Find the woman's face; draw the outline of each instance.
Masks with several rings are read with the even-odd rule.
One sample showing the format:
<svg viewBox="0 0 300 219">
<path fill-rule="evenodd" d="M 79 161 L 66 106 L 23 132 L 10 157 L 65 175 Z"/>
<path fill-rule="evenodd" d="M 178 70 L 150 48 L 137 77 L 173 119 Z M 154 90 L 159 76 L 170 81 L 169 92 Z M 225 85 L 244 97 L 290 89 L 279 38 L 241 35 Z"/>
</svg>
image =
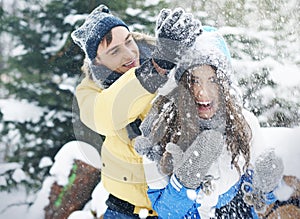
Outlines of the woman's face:
<svg viewBox="0 0 300 219">
<path fill-rule="evenodd" d="M 215 115 L 219 108 L 221 103 L 220 104 L 219 86 L 217 82 L 217 79 L 215 71 L 211 66 L 207 65 L 202 65 L 204 66 L 199 66 L 191 70 L 191 91 L 193 95 L 196 104 L 199 117 L 203 119 L 210 119 Z"/>
<path fill-rule="evenodd" d="M 103 41 L 99 44 L 97 52 L 97 56 L 95 60 L 97 64 L 101 64 L 112 70 L 122 74 L 132 68 L 140 65 L 139 60 L 139 51 L 138 47 L 133 38 L 130 32 L 125 27 L 121 26 L 117 26 L 111 30 L 112 36 L 112 42 L 107 46 L 105 41 Z"/>
</svg>

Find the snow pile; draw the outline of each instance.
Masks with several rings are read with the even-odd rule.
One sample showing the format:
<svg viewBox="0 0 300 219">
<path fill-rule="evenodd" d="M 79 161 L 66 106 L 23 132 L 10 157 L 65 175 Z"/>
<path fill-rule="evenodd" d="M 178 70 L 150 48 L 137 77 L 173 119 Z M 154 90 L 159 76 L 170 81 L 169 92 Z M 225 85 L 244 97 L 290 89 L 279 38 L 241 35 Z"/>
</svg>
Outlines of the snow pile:
<svg viewBox="0 0 300 219">
<path fill-rule="evenodd" d="M 51 176 L 46 178 L 44 182 L 41 190 L 39 191 L 33 204 L 29 209 L 26 218 L 39 219 L 44 217 L 44 209 L 49 203 L 49 196 L 52 184 L 55 182 L 62 186 L 66 185 L 68 182 L 68 177 L 72 168 L 75 159 L 83 161 L 88 164 L 100 169 L 101 165 L 101 160 L 98 152 L 95 148 L 88 144 L 84 142 L 78 141 L 71 141 L 63 146 L 61 150 L 57 154 L 55 157 L 55 162 L 50 170 Z M 100 203 L 102 202 L 98 198 L 106 200 L 105 195 L 105 190 L 101 188 L 100 183 L 95 189 L 95 191 L 101 190 L 99 195 L 97 191 L 97 195 L 92 195 L 92 197 L 96 202 L 91 204 L 90 208 L 95 209 L 96 212 L 103 212 L 104 207 Z M 83 213 L 74 213 L 79 215 L 77 218 L 85 219 L 82 216 Z M 91 211 L 87 211 L 85 215 L 91 215 Z M 92 216 L 87 218 L 93 218 Z M 100 207 L 102 209 L 97 209 Z"/>
<path fill-rule="evenodd" d="M 50 170 L 50 174 L 56 178 L 58 184 L 63 186 L 67 184 L 68 182 L 68 177 L 73 165 L 75 159 L 83 161 L 86 163 L 99 169 L 101 168 L 101 162 L 99 153 L 95 148 L 88 144 L 84 142 L 78 141 L 71 141 L 63 146 L 61 150 L 59 151 L 55 157 L 55 162 L 51 169 Z"/>
</svg>

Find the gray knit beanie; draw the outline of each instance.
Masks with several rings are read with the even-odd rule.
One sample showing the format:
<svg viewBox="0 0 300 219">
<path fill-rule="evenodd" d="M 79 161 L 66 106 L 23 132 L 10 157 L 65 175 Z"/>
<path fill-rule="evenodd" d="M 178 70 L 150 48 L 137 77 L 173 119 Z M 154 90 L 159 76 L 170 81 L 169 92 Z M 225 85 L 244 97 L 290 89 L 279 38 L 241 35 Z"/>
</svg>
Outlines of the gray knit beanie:
<svg viewBox="0 0 300 219">
<path fill-rule="evenodd" d="M 221 34 L 215 28 L 208 26 L 203 26 L 203 33 L 197 37 L 195 44 L 184 54 L 182 58 L 179 62 L 176 70 L 175 77 L 176 81 L 179 81 L 186 70 L 200 65 L 204 65 L 204 64 L 213 66 L 217 68 L 217 76 L 223 78 L 231 84 L 232 65 L 231 67 L 231 58 L 229 50 L 225 41 Z"/>
<path fill-rule="evenodd" d="M 100 5 L 91 12 L 85 20 L 85 21 L 79 28 L 72 32 L 71 36 L 74 42 L 84 51 L 87 58 L 91 61 L 96 57 L 97 53 L 98 46 L 106 34 L 113 28 L 117 26 L 125 26 L 128 30 L 128 27 L 123 21 L 116 17 L 111 14 L 107 6 L 103 5 Z"/>
</svg>

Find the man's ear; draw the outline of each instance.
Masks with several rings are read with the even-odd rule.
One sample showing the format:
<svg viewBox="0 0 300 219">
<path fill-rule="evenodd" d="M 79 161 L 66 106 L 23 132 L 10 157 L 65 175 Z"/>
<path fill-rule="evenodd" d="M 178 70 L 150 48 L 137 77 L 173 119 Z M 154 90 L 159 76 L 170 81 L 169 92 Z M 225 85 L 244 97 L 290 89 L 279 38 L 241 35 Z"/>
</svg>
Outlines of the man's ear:
<svg viewBox="0 0 300 219">
<path fill-rule="evenodd" d="M 94 65 L 101 65 L 102 63 L 101 59 L 99 58 L 101 57 L 96 56 L 96 57 L 93 62 Z"/>
<path fill-rule="evenodd" d="M 93 59 L 93 64 L 96 65 L 101 65 L 102 63 L 102 61 L 100 57 L 100 54 L 102 54 L 102 50 L 103 52 L 106 47 L 106 41 L 104 38 L 99 44 L 97 50 L 96 56 L 94 60 Z"/>
</svg>

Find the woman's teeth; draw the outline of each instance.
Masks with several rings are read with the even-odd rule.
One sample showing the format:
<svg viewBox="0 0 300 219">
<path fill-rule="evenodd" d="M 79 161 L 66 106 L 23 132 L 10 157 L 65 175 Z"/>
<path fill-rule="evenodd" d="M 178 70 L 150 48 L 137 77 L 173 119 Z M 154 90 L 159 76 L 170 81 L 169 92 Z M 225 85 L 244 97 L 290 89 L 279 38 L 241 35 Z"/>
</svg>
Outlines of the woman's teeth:
<svg viewBox="0 0 300 219">
<path fill-rule="evenodd" d="M 210 105 L 212 103 L 209 101 L 199 101 L 196 103 L 202 106 L 205 106 L 206 107 Z"/>
</svg>

